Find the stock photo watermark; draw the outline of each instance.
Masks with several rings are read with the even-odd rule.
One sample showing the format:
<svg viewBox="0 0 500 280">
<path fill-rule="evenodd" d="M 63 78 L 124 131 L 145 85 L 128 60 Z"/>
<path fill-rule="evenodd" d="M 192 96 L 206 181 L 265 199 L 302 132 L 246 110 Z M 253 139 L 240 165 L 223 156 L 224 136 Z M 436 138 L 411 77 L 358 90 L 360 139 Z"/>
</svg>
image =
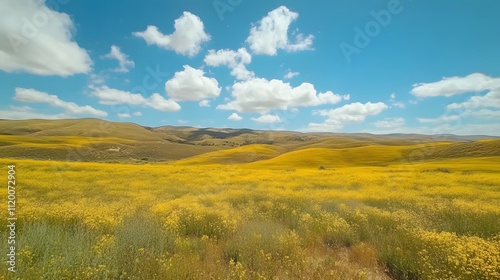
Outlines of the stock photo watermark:
<svg viewBox="0 0 500 280">
<path fill-rule="evenodd" d="M 390 25 L 394 16 L 399 14 L 405 9 L 399 0 L 389 0 L 385 9 L 379 10 L 380 11 L 371 10 L 370 13 L 372 20 L 369 21 L 361 27 L 358 26 L 354 27 L 354 36 L 351 44 L 343 41 L 338 45 L 347 62 L 350 63 L 354 54 L 360 54 L 363 50 L 369 46 L 374 38 L 381 34 L 382 30 Z"/>
<path fill-rule="evenodd" d="M 71 0 L 37 0 L 38 4 L 43 4 L 47 7 L 44 9 L 39 9 L 29 17 L 22 17 L 21 19 L 22 23 L 20 27 L 19 32 L 10 32 L 7 34 L 7 38 L 9 41 L 11 46 L 15 53 L 19 53 L 21 47 L 27 44 L 39 34 L 39 31 L 47 26 L 52 18 L 56 15 L 61 5 L 67 4 Z"/>
<path fill-rule="evenodd" d="M 221 21 L 224 21 L 224 14 L 228 12 L 233 12 L 236 7 L 240 5 L 243 1 L 244 0 L 214 0 L 212 4 L 218 16 Z"/>
<path fill-rule="evenodd" d="M 8 165 L 7 180 L 7 225 L 8 231 L 7 238 L 8 250 L 7 257 L 8 271 L 15 273 L 16 271 L 16 222 L 17 218 L 16 213 L 16 165 Z"/>
</svg>

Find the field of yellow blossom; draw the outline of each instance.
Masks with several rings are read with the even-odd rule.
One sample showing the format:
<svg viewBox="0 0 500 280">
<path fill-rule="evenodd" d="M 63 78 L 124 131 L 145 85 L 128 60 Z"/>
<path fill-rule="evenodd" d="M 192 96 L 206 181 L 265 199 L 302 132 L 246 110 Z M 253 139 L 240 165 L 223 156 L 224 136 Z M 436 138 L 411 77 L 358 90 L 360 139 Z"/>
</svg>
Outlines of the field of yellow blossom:
<svg viewBox="0 0 500 280">
<path fill-rule="evenodd" d="M 279 158 L 274 158 L 273 168 L 257 162 L 248 164 L 211 164 L 191 163 L 122 164 L 0 159 L 5 180 L 8 164 L 16 164 L 17 196 L 16 274 L 7 271 L 5 261 L 0 274 L 1 279 L 321 279 L 500 279 L 500 157 L 484 157 L 436 160 L 428 162 L 389 164 L 382 166 L 357 166 L 317 167 L 322 162 L 293 166 L 284 163 L 299 155 L 291 154 L 279 164 Z M 8 249 L 6 219 L 0 220 L 1 236 L 0 249 L 5 260 Z M 7 198 L 7 188 L 1 188 L 1 197 Z"/>
</svg>

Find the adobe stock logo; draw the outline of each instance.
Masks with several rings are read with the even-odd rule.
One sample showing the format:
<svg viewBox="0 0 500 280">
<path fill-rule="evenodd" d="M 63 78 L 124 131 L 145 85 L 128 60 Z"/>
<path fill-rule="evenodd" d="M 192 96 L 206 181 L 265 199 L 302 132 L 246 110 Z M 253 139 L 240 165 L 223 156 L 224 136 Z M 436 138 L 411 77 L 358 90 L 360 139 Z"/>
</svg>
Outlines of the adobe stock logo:
<svg viewBox="0 0 500 280">
<path fill-rule="evenodd" d="M 343 41 L 338 45 L 348 63 L 352 62 L 352 54 L 360 54 L 362 50 L 369 46 L 373 38 L 377 37 L 381 33 L 383 28 L 387 27 L 391 22 L 394 14 L 395 15 L 399 14 L 403 11 L 403 7 L 399 0 L 390 0 L 387 4 L 387 9 L 383 9 L 377 12 L 373 10 L 370 13 L 373 19 L 365 24 L 362 30 L 358 25 L 354 29 L 355 34 L 353 40 L 353 44 L 350 44 Z"/>
<path fill-rule="evenodd" d="M 219 18 L 222 22 L 224 19 L 224 14 L 227 12 L 231 12 L 233 11 L 235 7 L 239 6 L 243 1 L 244 0 L 216 0 L 214 1 L 213 2 L 213 6 L 218 15 Z"/>
<path fill-rule="evenodd" d="M 28 44 L 30 40 L 38 36 L 40 30 L 47 27 L 51 20 L 57 13 L 61 5 L 67 4 L 71 0 L 53 0 L 41 1 L 39 0 L 37 4 L 45 5 L 48 8 L 44 9 L 38 9 L 29 17 L 23 16 L 21 19 L 23 23 L 19 26 L 20 32 L 10 32 L 6 35 L 10 42 L 12 48 L 15 53 L 19 53 L 22 46 Z"/>
</svg>

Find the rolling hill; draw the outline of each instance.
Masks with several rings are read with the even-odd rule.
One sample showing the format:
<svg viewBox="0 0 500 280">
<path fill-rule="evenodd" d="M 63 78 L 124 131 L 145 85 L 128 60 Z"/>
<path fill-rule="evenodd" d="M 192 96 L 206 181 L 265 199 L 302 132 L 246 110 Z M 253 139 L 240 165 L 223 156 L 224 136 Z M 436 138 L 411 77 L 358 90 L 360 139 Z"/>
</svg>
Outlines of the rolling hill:
<svg viewBox="0 0 500 280">
<path fill-rule="evenodd" d="M 110 162 L 167 162 L 184 165 L 189 164 L 235 164 L 244 163 L 250 166 L 279 167 L 331 167 L 369 165 L 382 166 L 396 162 L 465 157 L 500 156 L 500 142 L 498 138 L 483 136 L 472 136 L 400 134 L 384 135 L 327 133 L 305 133 L 286 131 L 265 131 L 245 129 L 177 127 L 173 126 L 147 127 L 131 123 L 120 123 L 94 119 L 73 119 L 71 120 L 0 120 L 0 157 L 6 158 Z"/>
</svg>

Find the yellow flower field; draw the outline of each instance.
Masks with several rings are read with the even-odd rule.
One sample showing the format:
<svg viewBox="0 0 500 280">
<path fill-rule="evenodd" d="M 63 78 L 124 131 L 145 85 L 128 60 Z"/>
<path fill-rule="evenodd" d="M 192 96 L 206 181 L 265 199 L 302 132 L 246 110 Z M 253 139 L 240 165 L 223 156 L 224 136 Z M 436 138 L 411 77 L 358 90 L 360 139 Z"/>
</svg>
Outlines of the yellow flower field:
<svg viewBox="0 0 500 280">
<path fill-rule="evenodd" d="M 7 175 L 7 165 L 16 163 L 17 195 L 17 279 L 433 279 L 500 279 L 500 157 L 486 157 L 381 166 L 352 166 L 325 168 L 309 165 L 292 167 L 285 165 L 271 169 L 257 163 L 228 165 L 188 163 L 148 164 L 71 163 L 67 162 L 0 159 L 2 169 Z M 1 218 L 2 240 L 7 239 L 6 220 Z M 7 269 L 1 269 L 0 278 L 7 279 Z M 1 242 L 1 252 L 7 252 L 7 242 Z M 7 196 L 7 188 L 1 188 L 2 198 Z"/>
</svg>

